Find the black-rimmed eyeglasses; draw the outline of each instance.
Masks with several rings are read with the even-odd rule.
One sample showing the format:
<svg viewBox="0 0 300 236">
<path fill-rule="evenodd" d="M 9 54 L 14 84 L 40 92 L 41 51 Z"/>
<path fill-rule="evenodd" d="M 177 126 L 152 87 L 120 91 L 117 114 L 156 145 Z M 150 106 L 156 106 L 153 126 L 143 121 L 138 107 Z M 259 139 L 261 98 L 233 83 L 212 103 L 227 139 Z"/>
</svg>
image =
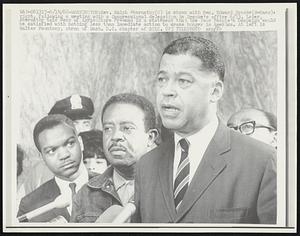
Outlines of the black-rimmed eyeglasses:
<svg viewBox="0 0 300 236">
<path fill-rule="evenodd" d="M 238 130 L 243 134 L 250 135 L 254 133 L 255 129 L 260 128 L 266 128 L 270 130 L 275 130 L 274 128 L 270 126 L 260 125 L 258 124 L 254 121 L 248 121 L 236 126 L 228 125 L 228 127 L 234 129 L 234 130 Z"/>
</svg>

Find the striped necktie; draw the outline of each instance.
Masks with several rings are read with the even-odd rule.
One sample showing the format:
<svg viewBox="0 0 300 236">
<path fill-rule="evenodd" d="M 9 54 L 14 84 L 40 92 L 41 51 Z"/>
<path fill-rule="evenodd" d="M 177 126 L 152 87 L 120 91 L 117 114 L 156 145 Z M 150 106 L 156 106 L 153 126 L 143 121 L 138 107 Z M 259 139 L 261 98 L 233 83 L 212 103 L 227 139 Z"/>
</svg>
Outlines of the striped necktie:
<svg viewBox="0 0 300 236">
<path fill-rule="evenodd" d="M 69 184 L 70 190 L 71 188 L 72 195 L 72 199 L 73 199 L 76 193 L 76 183 L 73 183 L 73 182 Z"/>
<path fill-rule="evenodd" d="M 181 147 L 181 157 L 177 171 L 175 180 L 174 185 L 174 199 L 175 205 L 177 212 L 179 207 L 188 188 L 189 180 L 190 165 L 188 155 L 189 148 L 189 144 L 187 140 L 182 138 L 179 142 Z"/>
</svg>

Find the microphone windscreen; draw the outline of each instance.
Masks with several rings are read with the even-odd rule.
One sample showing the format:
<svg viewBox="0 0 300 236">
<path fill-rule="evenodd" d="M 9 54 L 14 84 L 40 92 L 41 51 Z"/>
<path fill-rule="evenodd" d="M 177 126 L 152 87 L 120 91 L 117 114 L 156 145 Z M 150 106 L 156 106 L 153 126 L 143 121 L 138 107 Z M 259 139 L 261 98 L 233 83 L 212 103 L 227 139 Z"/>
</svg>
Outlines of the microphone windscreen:
<svg viewBox="0 0 300 236">
<path fill-rule="evenodd" d="M 19 222 L 29 221 L 33 218 L 51 210 L 55 208 L 63 208 L 69 206 L 71 200 L 67 197 L 63 195 L 59 195 L 55 200 L 34 210 L 23 215 L 19 217 L 18 218 Z"/>
<path fill-rule="evenodd" d="M 64 208 L 69 206 L 71 201 L 73 201 L 66 195 L 59 195 L 53 202 L 55 206 L 55 208 Z"/>
<path fill-rule="evenodd" d="M 131 217 L 135 212 L 136 211 L 136 207 L 133 202 L 130 202 L 126 204 L 122 210 L 113 221 L 112 223 L 128 223 Z"/>
<path fill-rule="evenodd" d="M 112 205 L 112 206 L 108 208 L 99 216 L 95 222 L 98 223 L 112 223 L 115 218 L 116 218 L 118 214 L 120 214 L 124 207 L 123 207 L 119 205 Z"/>
<path fill-rule="evenodd" d="M 49 221 L 49 223 L 61 224 L 62 223 L 68 223 L 68 221 L 62 216 L 60 215 L 56 217 Z"/>
</svg>

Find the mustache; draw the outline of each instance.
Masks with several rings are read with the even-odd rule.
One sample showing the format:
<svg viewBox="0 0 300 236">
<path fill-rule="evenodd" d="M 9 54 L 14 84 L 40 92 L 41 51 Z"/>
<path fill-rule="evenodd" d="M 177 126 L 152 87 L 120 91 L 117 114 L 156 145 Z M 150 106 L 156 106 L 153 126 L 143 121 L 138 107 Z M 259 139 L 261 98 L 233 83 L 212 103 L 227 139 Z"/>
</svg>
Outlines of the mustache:
<svg viewBox="0 0 300 236">
<path fill-rule="evenodd" d="M 114 142 L 108 147 L 108 151 L 109 151 L 113 148 L 117 147 L 118 148 L 125 149 L 123 150 L 127 151 L 127 147 L 126 147 L 119 143 Z"/>
</svg>

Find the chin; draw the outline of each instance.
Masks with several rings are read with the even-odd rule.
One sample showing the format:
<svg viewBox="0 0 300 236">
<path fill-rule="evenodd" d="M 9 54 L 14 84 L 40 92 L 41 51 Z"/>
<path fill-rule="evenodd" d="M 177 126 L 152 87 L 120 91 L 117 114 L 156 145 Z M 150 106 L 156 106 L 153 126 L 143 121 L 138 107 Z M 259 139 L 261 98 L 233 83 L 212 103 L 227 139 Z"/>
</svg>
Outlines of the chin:
<svg viewBox="0 0 300 236">
<path fill-rule="evenodd" d="M 70 169 L 66 171 L 63 173 L 61 174 L 67 178 L 72 177 L 74 174 L 78 172 L 78 168 L 76 168 L 72 169 L 74 168 Z"/>
<path fill-rule="evenodd" d="M 114 166 L 117 166 L 125 168 L 129 167 L 133 165 L 133 163 L 125 162 L 119 162 L 114 164 L 116 165 Z"/>
<path fill-rule="evenodd" d="M 178 124 L 178 122 L 166 119 L 166 120 L 163 121 L 163 124 L 165 128 L 169 129 L 174 131 L 180 129 L 181 127 L 182 126 Z"/>
</svg>

